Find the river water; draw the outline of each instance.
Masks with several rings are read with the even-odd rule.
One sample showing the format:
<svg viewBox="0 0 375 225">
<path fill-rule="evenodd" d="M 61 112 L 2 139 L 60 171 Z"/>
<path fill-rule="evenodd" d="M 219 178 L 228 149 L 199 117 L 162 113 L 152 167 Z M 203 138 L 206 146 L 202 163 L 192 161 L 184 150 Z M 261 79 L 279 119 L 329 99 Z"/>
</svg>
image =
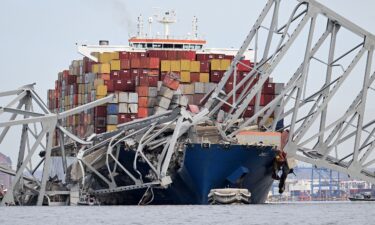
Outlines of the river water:
<svg viewBox="0 0 375 225">
<path fill-rule="evenodd" d="M 145 224 L 154 224 L 158 225 L 173 224 L 256 224 L 273 224 L 277 225 L 286 224 L 328 224 L 332 225 L 337 224 L 348 224 L 352 225 L 365 224 L 375 224 L 375 203 L 342 202 L 326 203 L 286 203 L 255 205 L 219 206 L 111 206 L 94 206 L 50 207 L 0 207 L 0 225 L 72 225 L 76 224 L 81 225 L 86 224 L 90 225 Z"/>
</svg>

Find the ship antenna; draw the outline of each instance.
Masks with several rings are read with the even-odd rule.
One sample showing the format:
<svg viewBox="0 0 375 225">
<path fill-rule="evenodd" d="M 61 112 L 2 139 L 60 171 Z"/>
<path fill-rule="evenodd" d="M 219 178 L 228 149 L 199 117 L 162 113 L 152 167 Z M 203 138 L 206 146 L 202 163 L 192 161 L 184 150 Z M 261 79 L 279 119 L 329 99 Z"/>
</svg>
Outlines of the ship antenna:
<svg viewBox="0 0 375 225">
<path fill-rule="evenodd" d="M 169 25 L 174 23 L 177 22 L 176 18 L 176 14 L 174 10 L 170 10 L 170 11 L 165 12 L 163 16 L 162 17 L 158 15 L 156 18 L 157 18 L 157 22 L 158 22 L 164 25 L 164 34 L 165 38 L 168 38 L 170 34 Z"/>
<path fill-rule="evenodd" d="M 143 26 L 144 28 L 143 23 L 143 18 L 141 13 L 140 16 L 138 18 L 138 23 L 137 27 L 138 29 L 137 36 L 139 37 L 143 37 Z"/>
<path fill-rule="evenodd" d="M 192 25 L 192 30 L 193 38 L 196 39 L 198 38 L 198 19 L 195 15 L 193 18 Z"/>
<path fill-rule="evenodd" d="M 148 19 L 148 23 L 149 27 L 148 25 L 149 31 L 148 32 L 148 36 L 152 37 L 152 27 L 153 19 L 154 18 L 150 17 Z"/>
</svg>

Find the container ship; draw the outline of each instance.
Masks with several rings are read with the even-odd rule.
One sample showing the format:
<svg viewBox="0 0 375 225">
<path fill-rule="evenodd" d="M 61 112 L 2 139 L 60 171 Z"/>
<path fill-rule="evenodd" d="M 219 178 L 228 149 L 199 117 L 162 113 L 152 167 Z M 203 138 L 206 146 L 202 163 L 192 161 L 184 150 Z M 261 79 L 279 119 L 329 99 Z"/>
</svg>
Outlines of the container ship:
<svg viewBox="0 0 375 225">
<path fill-rule="evenodd" d="M 110 45 L 108 41 L 100 41 L 98 45 L 79 45 L 78 50 L 84 57 L 78 60 L 73 60 L 68 69 L 59 73 L 54 89 L 48 90 L 48 106 L 51 111 L 58 113 L 105 97 L 110 94 L 114 96 L 112 102 L 69 117 L 60 125 L 83 140 L 95 136 L 98 144 L 106 135 L 115 133 L 122 127 L 126 127 L 137 121 L 145 121 L 156 116 L 183 110 L 190 114 L 197 114 L 230 65 L 238 50 L 221 48 L 205 48 L 206 41 L 198 37 L 197 28 L 197 18 L 194 17 L 192 34 L 187 38 L 175 38 L 170 35 L 169 26 L 176 21 L 174 11 L 168 11 L 155 19 L 164 26 L 164 34 L 154 37 L 143 33 L 143 18 L 138 16 L 138 30 L 137 35 L 129 39 L 129 46 Z M 117 142 L 118 150 L 113 158 L 106 156 L 107 147 L 86 153 L 85 160 L 90 162 L 92 167 L 87 168 L 75 161 L 69 164 L 67 173 L 58 178 L 70 186 L 78 185 L 80 199 L 85 192 L 86 200 L 95 198 L 95 202 L 103 204 L 209 204 L 208 195 L 212 189 L 233 188 L 247 189 L 250 193 L 250 203 L 264 203 L 278 171 L 277 160 L 281 158 L 285 135 L 278 132 L 263 132 L 256 126 L 238 134 L 236 144 L 225 141 L 215 127 L 215 121 L 196 125 L 178 139 L 178 144 L 170 158 L 170 162 L 165 170 L 170 180 L 164 185 L 144 186 L 135 184 L 153 182 L 157 175 L 155 171 L 160 171 L 160 157 L 166 154 L 164 147 L 169 139 L 161 143 L 148 143 L 143 150 L 143 159 L 136 150 L 141 144 L 127 139 Z M 283 88 L 283 84 L 268 80 L 264 86 L 260 100 L 260 106 L 268 105 Z M 238 81 L 248 75 L 253 65 L 253 50 L 247 50 L 237 67 L 235 76 Z M 244 119 L 254 115 L 255 104 L 253 100 L 243 115 Z M 111 189 L 97 173 L 93 173 L 93 168 L 117 185 Z M 224 104 L 215 119 L 220 120 L 231 108 Z M 174 121 L 163 129 L 164 133 L 173 133 L 173 129 L 179 129 Z M 234 80 L 229 80 L 225 85 L 225 93 L 233 91 Z M 57 133 L 54 138 L 54 147 L 59 144 Z M 70 156 L 76 156 L 79 151 L 71 149 Z M 58 158 L 54 165 L 61 165 Z M 148 21 L 151 28 L 152 17 Z M 65 142 L 66 147 L 73 143 Z M 281 120 L 277 126 L 283 126 Z M 115 167 L 115 162 L 122 164 Z M 120 186 L 129 188 L 115 188 Z"/>
</svg>

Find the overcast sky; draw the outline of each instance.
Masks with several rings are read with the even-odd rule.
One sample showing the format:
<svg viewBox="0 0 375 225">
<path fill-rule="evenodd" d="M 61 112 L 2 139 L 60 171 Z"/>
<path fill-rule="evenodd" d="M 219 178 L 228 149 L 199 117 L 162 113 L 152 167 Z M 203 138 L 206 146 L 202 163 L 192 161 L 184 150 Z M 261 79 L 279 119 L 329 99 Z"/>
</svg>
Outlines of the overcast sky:
<svg viewBox="0 0 375 225">
<path fill-rule="evenodd" d="M 81 58 L 77 53 L 75 43 L 82 42 L 95 44 L 101 39 L 109 40 L 111 44 L 127 44 L 129 35 L 134 34 L 136 29 L 136 18 L 139 14 L 143 14 L 145 19 L 153 14 L 154 7 L 159 7 L 163 9 L 173 9 L 177 12 L 179 24 L 171 27 L 172 33 L 178 35 L 183 35 L 191 31 L 191 21 L 193 16 L 197 16 L 199 20 L 199 32 L 208 40 L 208 47 L 239 47 L 265 4 L 266 0 L 234 0 L 230 1 L 218 0 L 201 1 L 195 0 L 184 1 L 168 0 L 139 0 L 135 1 L 115 0 L 66 0 L 62 1 L 48 0 L 3 0 L 0 9 L 0 25 L 1 31 L 0 44 L 0 91 L 16 88 L 25 84 L 37 82 L 36 89 L 44 100 L 46 96 L 46 90 L 53 87 L 59 71 L 67 68 L 71 60 Z M 369 0 L 354 1 L 350 0 L 320 0 L 320 2 L 369 31 L 375 34 L 375 1 Z M 13 149 L 1 147 L 0 151 L 10 155 L 15 160 L 18 144 Z M 161 27 L 155 25 L 153 30 L 162 31 Z M 292 2 L 296 1 L 286 0 Z"/>
</svg>

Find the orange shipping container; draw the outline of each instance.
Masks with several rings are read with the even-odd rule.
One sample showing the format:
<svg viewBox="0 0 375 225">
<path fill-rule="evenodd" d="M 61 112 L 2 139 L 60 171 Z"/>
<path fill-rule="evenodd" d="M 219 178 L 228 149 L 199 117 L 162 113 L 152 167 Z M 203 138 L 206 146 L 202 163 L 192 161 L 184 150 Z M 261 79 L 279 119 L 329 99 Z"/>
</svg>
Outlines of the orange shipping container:
<svg viewBox="0 0 375 225">
<path fill-rule="evenodd" d="M 142 97 L 146 97 L 149 96 L 149 87 L 147 86 L 138 86 L 137 89 L 138 96 Z"/>
<path fill-rule="evenodd" d="M 161 63 L 161 72 L 170 72 L 171 70 L 171 61 L 167 60 L 162 60 Z"/>
<path fill-rule="evenodd" d="M 190 72 L 200 72 L 200 62 L 198 61 L 191 61 L 190 66 Z"/>
<path fill-rule="evenodd" d="M 109 63 L 104 63 L 100 65 L 100 69 L 99 72 L 102 73 L 110 73 L 111 69 L 111 67 Z"/>
<path fill-rule="evenodd" d="M 188 60 L 181 60 L 180 63 L 180 67 L 181 71 L 190 71 L 190 61 Z"/>
<path fill-rule="evenodd" d="M 181 70 L 181 64 L 179 60 L 172 60 L 171 63 L 171 71 L 176 72 L 182 71 Z"/>
<path fill-rule="evenodd" d="M 152 69 L 159 69 L 160 67 L 160 62 L 159 58 L 150 58 L 149 64 L 149 68 Z"/>
<path fill-rule="evenodd" d="M 98 78 L 106 81 L 110 80 L 110 74 L 108 73 L 102 73 L 104 74 L 100 74 L 99 73 Z"/>
<path fill-rule="evenodd" d="M 120 64 L 121 66 L 120 60 L 113 60 L 110 62 L 111 68 L 109 69 L 114 70 L 120 70 L 121 68 Z"/>
<path fill-rule="evenodd" d="M 144 118 L 150 116 L 149 113 L 149 108 L 141 107 L 139 107 L 138 110 L 138 118 Z"/>
<path fill-rule="evenodd" d="M 163 84 L 167 87 L 168 87 L 173 90 L 177 90 L 179 86 L 179 81 L 170 77 L 169 75 L 166 75 L 163 81 Z"/>
<path fill-rule="evenodd" d="M 180 74 L 180 81 L 184 83 L 190 83 L 191 81 L 190 72 L 184 71 L 183 70 Z"/>
<path fill-rule="evenodd" d="M 199 82 L 205 83 L 209 83 L 209 77 L 210 77 L 209 73 L 200 73 L 199 80 Z"/>
</svg>

